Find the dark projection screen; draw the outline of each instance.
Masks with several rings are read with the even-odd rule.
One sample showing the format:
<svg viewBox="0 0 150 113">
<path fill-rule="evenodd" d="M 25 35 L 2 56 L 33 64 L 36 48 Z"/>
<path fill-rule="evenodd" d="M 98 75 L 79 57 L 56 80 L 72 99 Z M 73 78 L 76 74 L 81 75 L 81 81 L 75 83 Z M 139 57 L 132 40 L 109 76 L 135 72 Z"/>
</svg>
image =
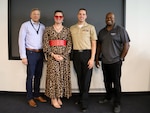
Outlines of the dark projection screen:
<svg viewBox="0 0 150 113">
<path fill-rule="evenodd" d="M 39 8 L 41 11 L 41 17 L 40 21 L 46 26 L 50 26 L 54 24 L 53 18 L 53 14 L 55 10 L 62 10 L 64 13 L 65 18 L 64 21 L 63 25 L 69 27 L 72 25 L 77 23 L 77 13 L 80 8 L 84 8 L 87 9 L 87 16 L 88 14 L 87 22 L 94 25 L 96 28 L 97 34 L 101 28 L 105 26 L 105 17 L 106 13 L 110 12 L 114 12 L 116 17 L 116 23 L 120 25 L 124 26 L 125 22 L 124 17 L 125 19 L 125 0 L 8 0 L 8 9 L 9 7 L 8 14 L 8 34 L 9 58 L 11 60 L 17 60 L 21 58 L 19 58 L 18 39 L 18 34 L 22 23 L 29 20 L 30 18 L 30 12 L 32 8 Z"/>
</svg>

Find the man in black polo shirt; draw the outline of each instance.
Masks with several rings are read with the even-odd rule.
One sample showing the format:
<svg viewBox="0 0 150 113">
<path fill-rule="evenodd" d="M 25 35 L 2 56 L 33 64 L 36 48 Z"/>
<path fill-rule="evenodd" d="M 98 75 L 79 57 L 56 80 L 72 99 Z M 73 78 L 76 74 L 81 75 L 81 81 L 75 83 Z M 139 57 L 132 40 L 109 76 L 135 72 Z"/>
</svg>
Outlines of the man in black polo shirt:
<svg viewBox="0 0 150 113">
<path fill-rule="evenodd" d="M 105 18 L 106 26 L 101 30 L 100 31 L 98 35 L 98 44 L 96 58 L 96 67 L 100 67 L 99 60 L 100 53 L 102 56 L 102 67 L 104 78 L 104 82 L 106 90 L 106 95 L 104 99 L 99 101 L 100 103 L 104 103 L 107 102 L 112 99 L 112 95 L 114 95 L 114 107 L 113 109 L 115 113 L 119 113 L 120 111 L 121 89 L 121 85 L 120 81 L 121 75 L 121 71 L 122 61 L 124 61 L 124 59 L 127 53 L 129 48 L 129 44 L 130 40 L 128 34 L 124 28 L 115 24 L 115 17 L 114 13 L 110 12 L 106 14 L 106 20 Z"/>
</svg>

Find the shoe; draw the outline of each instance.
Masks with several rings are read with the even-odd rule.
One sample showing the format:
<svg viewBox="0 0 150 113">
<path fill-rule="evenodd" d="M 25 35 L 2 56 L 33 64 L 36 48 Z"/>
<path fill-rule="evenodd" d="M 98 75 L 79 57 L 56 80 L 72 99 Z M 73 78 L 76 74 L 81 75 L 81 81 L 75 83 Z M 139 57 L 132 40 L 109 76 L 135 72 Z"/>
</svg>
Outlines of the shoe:
<svg viewBox="0 0 150 113">
<path fill-rule="evenodd" d="M 87 105 L 86 105 L 82 103 L 80 104 L 81 110 L 82 112 L 86 112 L 87 110 Z"/>
<path fill-rule="evenodd" d="M 85 113 L 87 110 L 87 108 L 81 108 L 81 111 Z"/>
<path fill-rule="evenodd" d="M 120 113 L 121 109 L 120 105 L 116 105 L 115 107 L 114 105 L 114 113 Z"/>
<path fill-rule="evenodd" d="M 61 105 L 62 105 L 62 102 L 60 98 L 58 98 L 58 104 Z"/>
<path fill-rule="evenodd" d="M 47 100 L 43 99 L 40 95 L 39 97 L 35 97 L 34 99 L 39 101 L 43 103 L 47 102 Z"/>
<path fill-rule="evenodd" d="M 28 101 L 29 106 L 33 107 L 37 107 L 37 106 L 36 102 L 32 99 Z"/>
<path fill-rule="evenodd" d="M 61 108 L 61 107 L 58 103 L 57 99 L 51 99 L 51 105 L 55 108 Z"/>
<path fill-rule="evenodd" d="M 80 105 L 81 103 L 81 101 L 76 101 L 75 103 L 76 105 Z"/>
<path fill-rule="evenodd" d="M 101 100 L 99 100 L 100 105 L 101 104 L 105 103 L 110 102 L 110 99 L 104 98 Z"/>
</svg>

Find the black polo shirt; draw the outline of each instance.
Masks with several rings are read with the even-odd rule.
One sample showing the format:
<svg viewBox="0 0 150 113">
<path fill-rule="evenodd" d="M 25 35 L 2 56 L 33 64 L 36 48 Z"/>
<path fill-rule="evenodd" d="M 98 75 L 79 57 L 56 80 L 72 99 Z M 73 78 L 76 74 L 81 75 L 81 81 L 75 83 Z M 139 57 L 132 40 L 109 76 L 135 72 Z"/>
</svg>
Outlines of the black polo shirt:
<svg viewBox="0 0 150 113">
<path fill-rule="evenodd" d="M 111 64 L 119 61 L 120 59 L 121 54 L 123 49 L 123 43 L 129 42 L 130 40 L 128 34 L 124 28 L 120 26 L 116 25 L 115 25 L 113 29 L 110 31 L 107 30 L 106 27 L 101 30 L 100 31 L 98 35 L 98 43 L 102 44 L 101 45 L 102 58 L 102 62 L 106 64 Z"/>
</svg>

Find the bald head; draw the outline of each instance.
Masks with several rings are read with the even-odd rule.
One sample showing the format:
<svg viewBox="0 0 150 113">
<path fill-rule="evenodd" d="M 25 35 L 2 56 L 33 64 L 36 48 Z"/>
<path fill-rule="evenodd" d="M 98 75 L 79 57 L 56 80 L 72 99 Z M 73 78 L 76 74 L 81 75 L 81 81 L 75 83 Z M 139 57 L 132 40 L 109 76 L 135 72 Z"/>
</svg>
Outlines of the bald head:
<svg viewBox="0 0 150 113">
<path fill-rule="evenodd" d="M 108 15 L 111 15 L 115 17 L 115 14 L 113 12 L 109 12 L 106 14 L 106 18 Z"/>
</svg>

